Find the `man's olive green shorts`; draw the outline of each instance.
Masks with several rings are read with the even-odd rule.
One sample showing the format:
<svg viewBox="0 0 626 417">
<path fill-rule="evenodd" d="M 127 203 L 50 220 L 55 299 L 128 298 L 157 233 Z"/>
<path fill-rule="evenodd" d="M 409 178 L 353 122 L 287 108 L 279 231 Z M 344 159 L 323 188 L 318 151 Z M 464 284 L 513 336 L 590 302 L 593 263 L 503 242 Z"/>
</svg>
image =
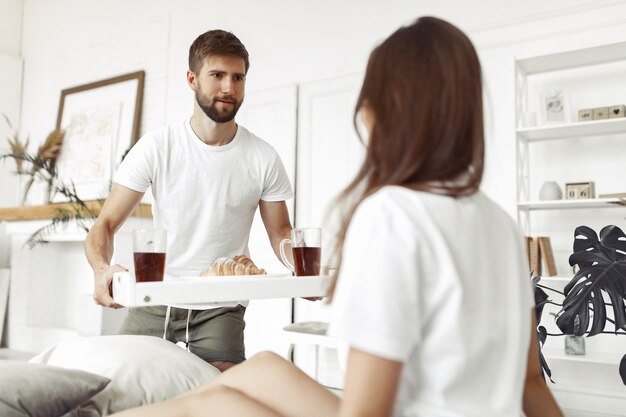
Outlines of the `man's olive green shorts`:
<svg viewBox="0 0 626 417">
<path fill-rule="evenodd" d="M 235 307 L 227 307 L 204 310 L 192 310 L 189 322 L 189 350 L 207 362 L 224 361 L 239 363 L 245 360 L 244 333 L 245 324 L 244 319 L 245 307 L 239 305 Z M 118 334 L 148 335 L 163 338 L 167 306 L 161 306 L 130 308 L 128 313 L 121 326 Z M 189 310 L 172 307 L 167 330 L 167 339 L 173 343 L 186 341 L 186 329 Z"/>
</svg>

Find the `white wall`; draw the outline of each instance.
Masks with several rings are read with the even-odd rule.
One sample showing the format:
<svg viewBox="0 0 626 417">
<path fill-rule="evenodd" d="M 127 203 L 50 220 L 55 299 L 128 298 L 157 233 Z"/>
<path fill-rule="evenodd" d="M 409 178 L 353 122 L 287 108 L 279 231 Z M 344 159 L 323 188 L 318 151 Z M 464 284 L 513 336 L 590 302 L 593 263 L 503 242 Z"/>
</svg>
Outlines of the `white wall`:
<svg viewBox="0 0 626 417">
<path fill-rule="evenodd" d="M 21 52 L 22 22 L 23 6 L 24 0 L 0 0 L 0 53 L 16 56 L 20 56 Z"/>
<path fill-rule="evenodd" d="M 21 87 L 20 79 L 21 75 L 21 62 L 20 58 L 21 52 L 22 30 L 23 0 L 0 0 L 0 112 L 8 116 L 15 127 L 19 126 Z M 10 171 L 15 168 L 9 162 L 0 162 L 0 207 L 15 204 L 16 193 L 14 180 L 11 176 Z M 0 153 L 4 153 L 7 149 L 5 138 L 11 133 L 4 119 L 0 119 Z"/>
<path fill-rule="evenodd" d="M 19 125 L 21 90 L 21 47 L 23 0 L 0 0 L 0 112 L 8 116 L 17 129 Z M 11 173 L 14 168 L 12 161 L 0 162 L 0 207 L 16 205 L 17 201 L 17 182 Z M 3 231 L 4 227 L 0 223 L 0 267 L 7 267 L 9 263 L 9 243 Z M 11 132 L 4 120 L 0 118 L 0 153 L 5 153 L 8 149 L 5 139 Z"/>
<path fill-rule="evenodd" d="M 139 69 L 147 71 L 142 132 L 188 116 L 192 98 L 184 79 L 189 44 L 200 32 L 217 27 L 231 30 L 241 38 L 251 53 L 251 69 L 248 79 L 248 91 L 263 90 L 277 86 L 310 82 L 361 71 L 373 46 L 400 25 L 422 14 L 432 14 L 444 17 L 468 31 L 489 54 L 511 54 L 506 48 L 494 48 L 511 42 L 572 33 L 575 29 L 567 22 L 571 13 L 583 15 L 599 10 L 606 16 L 594 16 L 592 23 L 615 20 L 611 8 L 621 2 L 580 0 L 546 2 L 535 0 L 525 2 L 489 0 L 474 2 L 470 9 L 463 0 L 443 2 L 434 1 L 392 0 L 382 7 L 380 1 L 326 0 L 311 2 L 279 0 L 229 2 L 226 6 L 195 0 L 172 2 L 164 0 L 112 0 L 102 2 L 27 0 L 24 5 L 22 52 L 25 62 L 23 108 L 21 131 L 37 143 L 55 126 L 60 91 L 65 88 Z M 514 165 L 508 139 L 494 134 L 488 154 L 486 189 L 500 202 L 512 211 L 514 200 L 512 196 Z M 488 84 L 501 82 L 501 72 L 491 71 L 485 62 Z M 550 20 L 552 26 L 535 32 L 534 19 Z M 510 91 L 498 89 L 493 97 L 495 103 L 506 99 Z M 510 106 L 493 109 L 504 114 L 493 118 L 497 121 L 506 120 Z"/>
</svg>

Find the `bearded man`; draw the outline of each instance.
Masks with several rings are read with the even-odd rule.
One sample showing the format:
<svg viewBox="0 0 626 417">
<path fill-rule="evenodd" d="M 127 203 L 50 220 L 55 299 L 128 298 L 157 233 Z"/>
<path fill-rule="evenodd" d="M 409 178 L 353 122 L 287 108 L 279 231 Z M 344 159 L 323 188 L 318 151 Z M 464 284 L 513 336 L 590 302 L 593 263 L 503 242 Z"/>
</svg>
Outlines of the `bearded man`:
<svg viewBox="0 0 626 417">
<path fill-rule="evenodd" d="M 112 189 L 96 222 L 89 232 L 85 245 L 86 256 L 94 272 L 94 301 L 104 307 L 119 308 L 109 292 L 113 273 L 127 270 L 122 265 L 111 265 L 115 233 L 138 205 L 149 187 L 154 201 L 152 207 L 154 228 L 168 230 L 168 240 L 165 273 L 167 279 L 185 276 L 196 276 L 218 257 L 249 256 L 248 241 L 255 212 L 258 206 L 273 249 L 279 260 L 279 242 L 289 238 L 291 227 L 285 200 L 293 197 L 293 192 L 281 160 L 274 148 L 235 122 L 235 117 L 244 99 L 246 76 L 250 65 L 247 49 L 234 34 L 221 30 L 211 30 L 199 36 L 190 46 L 187 82 L 195 95 L 194 109 L 190 118 L 146 134 L 134 145 L 116 172 Z M 246 301 L 227 305 L 183 305 L 131 308 L 120 330 L 120 334 L 137 334 L 163 337 L 175 343 L 183 343 L 187 349 L 223 371 L 245 359 L 243 333 Z"/>
</svg>

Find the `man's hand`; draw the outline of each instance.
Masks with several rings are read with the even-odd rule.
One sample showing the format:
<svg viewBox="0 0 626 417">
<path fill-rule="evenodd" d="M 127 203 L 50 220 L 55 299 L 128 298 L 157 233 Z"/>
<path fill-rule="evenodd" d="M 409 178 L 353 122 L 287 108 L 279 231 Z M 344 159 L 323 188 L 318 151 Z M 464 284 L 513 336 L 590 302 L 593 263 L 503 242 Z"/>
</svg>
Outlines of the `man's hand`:
<svg viewBox="0 0 626 417">
<path fill-rule="evenodd" d="M 114 272 L 124 272 L 129 270 L 119 265 L 115 264 L 115 265 L 104 267 L 94 272 L 95 283 L 94 284 L 94 294 L 93 298 L 96 303 L 105 307 L 116 308 L 124 307 L 122 305 L 115 303 L 112 297 L 112 280 Z"/>
<path fill-rule="evenodd" d="M 113 245 L 115 234 L 141 200 L 144 193 L 135 191 L 114 183 L 112 189 L 104 204 L 96 221 L 89 231 L 85 243 L 85 252 L 90 265 L 94 272 L 94 301 L 98 304 L 106 307 L 117 308 L 123 307 L 113 301 L 111 288 L 113 272 L 127 271 L 124 267 L 117 265 L 110 266 L 114 249 Z"/>
</svg>

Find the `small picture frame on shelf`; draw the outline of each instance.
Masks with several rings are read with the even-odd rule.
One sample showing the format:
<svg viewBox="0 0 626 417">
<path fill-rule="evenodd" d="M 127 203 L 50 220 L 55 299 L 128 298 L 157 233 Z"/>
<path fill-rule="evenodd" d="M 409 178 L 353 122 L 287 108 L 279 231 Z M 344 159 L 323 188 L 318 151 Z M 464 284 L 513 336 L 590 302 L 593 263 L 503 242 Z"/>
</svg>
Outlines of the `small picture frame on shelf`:
<svg viewBox="0 0 626 417">
<path fill-rule="evenodd" d="M 541 99 L 542 120 L 544 124 L 561 124 L 569 122 L 569 108 L 567 95 L 561 90 L 551 90 L 543 93 Z"/>
<path fill-rule="evenodd" d="M 568 200 L 587 199 L 591 199 L 595 198 L 595 185 L 593 181 L 588 182 L 566 183 L 565 186 L 565 198 Z"/>
</svg>

